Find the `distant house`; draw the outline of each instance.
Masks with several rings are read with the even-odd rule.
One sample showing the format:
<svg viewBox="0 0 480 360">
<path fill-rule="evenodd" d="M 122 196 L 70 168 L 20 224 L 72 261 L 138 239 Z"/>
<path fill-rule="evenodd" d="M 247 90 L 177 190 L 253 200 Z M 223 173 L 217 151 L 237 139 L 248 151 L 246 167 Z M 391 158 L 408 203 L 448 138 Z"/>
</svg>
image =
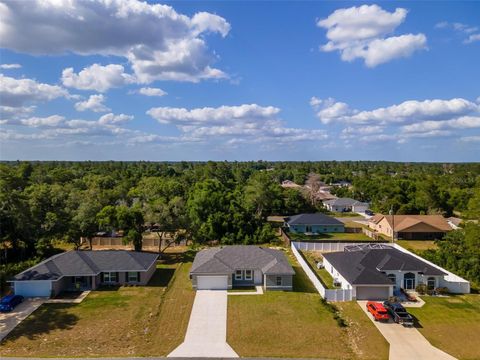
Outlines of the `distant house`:
<svg viewBox="0 0 480 360">
<path fill-rule="evenodd" d="M 430 240 L 442 238 L 447 232 L 452 230 L 446 219 L 440 215 L 387 215 L 377 214 L 370 218 L 368 224 L 371 229 L 376 232 L 391 237 L 395 233 L 395 239 L 401 239 Z"/>
<path fill-rule="evenodd" d="M 301 214 L 292 216 L 288 218 L 285 223 L 291 233 L 322 233 L 341 232 L 345 232 L 345 228 L 344 223 L 334 218 L 321 213 L 312 213 L 310 214 Z"/>
<path fill-rule="evenodd" d="M 336 199 L 323 201 L 324 206 L 330 211 L 335 212 L 364 212 L 369 209 L 369 203 L 357 201 L 357 200 L 349 198 L 338 198 Z"/>
<path fill-rule="evenodd" d="M 292 188 L 297 189 L 302 188 L 302 186 L 297 184 L 294 182 L 290 180 L 284 180 L 281 185 L 284 188 Z"/>
<path fill-rule="evenodd" d="M 233 245 L 235 246 L 216 247 L 203 250 L 197 253 L 191 268 L 190 274 L 193 288 L 197 290 L 224 290 L 240 286 L 262 286 L 266 289 L 271 290 L 292 290 L 292 280 L 295 273 L 283 252 L 278 250 L 251 245 Z"/>
<path fill-rule="evenodd" d="M 325 253 L 323 263 L 324 267 L 344 289 L 353 289 L 353 296 L 358 300 L 385 300 L 401 288 L 413 291 L 418 284 L 425 284 L 428 289 L 432 290 L 438 287 L 446 286 L 448 273 L 443 271 L 420 258 L 386 245 L 374 249 L 369 245 L 361 245 L 348 248 L 343 252 Z M 468 286 L 465 292 L 470 291 Z"/>
<path fill-rule="evenodd" d="M 80 290 L 93 290 L 103 284 L 121 285 L 125 284 L 140 285 L 146 285 L 155 271 L 158 254 L 120 250 L 89 251 L 71 250 L 51 257 L 17 275 L 11 281 L 15 294 L 27 297 L 48 297 L 57 295 L 63 291 Z"/>
<path fill-rule="evenodd" d="M 330 191 L 319 190 L 315 195 L 315 199 L 322 202 L 328 200 L 336 199 L 337 197 L 329 192 Z"/>
<path fill-rule="evenodd" d="M 352 184 L 348 181 L 341 180 L 343 181 L 339 181 L 334 183 L 329 184 L 332 186 L 341 187 L 350 187 L 351 185 Z"/>
</svg>

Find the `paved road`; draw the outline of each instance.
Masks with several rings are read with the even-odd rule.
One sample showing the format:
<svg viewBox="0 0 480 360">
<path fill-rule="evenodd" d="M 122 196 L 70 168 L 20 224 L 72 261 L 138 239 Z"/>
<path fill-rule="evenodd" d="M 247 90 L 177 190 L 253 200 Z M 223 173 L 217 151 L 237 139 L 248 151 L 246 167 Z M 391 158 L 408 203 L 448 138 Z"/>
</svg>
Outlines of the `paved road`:
<svg viewBox="0 0 480 360">
<path fill-rule="evenodd" d="M 387 323 L 374 321 L 373 317 L 366 309 L 366 301 L 358 301 L 358 303 L 362 309 L 367 315 L 389 343 L 390 345 L 389 359 L 392 360 L 418 359 L 427 360 L 454 360 L 457 359 L 430 344 L 427 340 L 416 328 L 412 327 L 411 328 L 402 326 L 391 321 Z"/>
<path fill-rule="evenodd" d="M 229 358 L 238 357 L 234 350 L 227 344 L 226 339 L 227 305 L 227 291 L 221 290 L 197 290 L 184 342 L 172 352 L 167 357 L 198 357 Z"/>
<path fill-rule="evenodd" d="M 0 313 L 0 341 L 6 336 L 22 321 L 27 317 L 34 311 L 42 304 L 44 303 L 46 299 L 36 298 L 27 298 L 24 302 L 18 305 L 12 312 L 8 313 Z"/>
</svg>

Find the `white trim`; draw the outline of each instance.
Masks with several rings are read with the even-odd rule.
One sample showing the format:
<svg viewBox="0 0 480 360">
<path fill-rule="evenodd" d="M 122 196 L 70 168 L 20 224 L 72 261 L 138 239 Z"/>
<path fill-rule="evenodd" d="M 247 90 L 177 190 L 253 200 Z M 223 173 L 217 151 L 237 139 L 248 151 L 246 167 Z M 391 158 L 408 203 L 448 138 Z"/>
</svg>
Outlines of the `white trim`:
<svg viewBox="0 0 480 360">
<path fill-rule="evenodd" d="M 235 270 L 234 275 L 234 280 L 244 280 L 244 270 Z M 238 272 L 240 272 L 240 275 L 238 275 Z"/>
<path fill-rule="evenodd" d="M 254 272 L 252 269 L 245 269 L 244 272 L 244 280 L 247 281 L 251 281 L 253 280 Z M 250 274 L 248 277 L 247 273 L 249 270 Z"/>
</svg>

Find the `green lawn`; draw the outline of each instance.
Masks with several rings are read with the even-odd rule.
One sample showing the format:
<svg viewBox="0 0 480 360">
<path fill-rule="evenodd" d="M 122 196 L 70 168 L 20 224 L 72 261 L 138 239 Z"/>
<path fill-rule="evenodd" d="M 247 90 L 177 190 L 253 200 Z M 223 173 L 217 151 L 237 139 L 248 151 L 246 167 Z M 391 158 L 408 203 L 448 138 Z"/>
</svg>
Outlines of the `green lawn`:
<svg viewBox="0 0 480 360">
<path fill-rule="evenodd" d="M 343 302 L 335 303 L 337 307 L 341 311 L 342 317 L 346 320 L 349 325 L 346 329 L 348 334 L 347 339 L 350 343 L 351 347 L 355 348 L 359 358 L 366 359 L 388 359 L 389 351 L 389 344 L 362 310 L 356 301 L 351 301 L 349 302 Z"/>
<path fill-rule="evenodd" d="M 314 235 L 297 234 L 293 233 L 288 233 L 288 235 L 292 241 L 308 241 L 327 240 L 331 240 L 354 241 L 369 241 L 373 242 L 376 240 L 371 239 L 366 235 L 362 233 L 325 233 Z"/>
<path fill-rule="evenodd" d="M 437 249 L 437 246 L 433 240 L 397 240 L 396 243 L 401 246 L 410 251 L 416 252 L 421 251 L 423 251 L 431 249 Z"/>
<path fill-rule="evenodd" d="M 168 263 L 160 264 L 148 286 L 109 288 L 91 292 L 81 304 L 44 304 L 10 333 L 0 346 L 0 356 L 77 357 L 95 357 L 156 356 L 166 355 L 183 341 L 188 323 L 195 293 L 192 289 L 188 274 L 191 262 L 176 262 L 183 256 L 176 253 Z M 184 261 L 192 261 L 189 257 Z"/>
<path fill-rule="evenodd" d="M 421 308 L 409 308 L 408 311 L 418 319 L 420 326 L 419 331 L 435 346 L 459 359 L 480 359 L 480 295 L 476 294 L 469 294 L 467 295 L 459 295 L 448 297 L 433 297 L 425 296 L 421 298 L 427 303 Z"/>
<path fill-rule="evenodd" d="M 325 268 L 319 269 L 316 267 L 317 262 L 322 261 L 323 257 L 317 252 L 309 251 L 302 251 L 302 253 L 309 264 L 311 269 L 317 274 L 317 276 L 325 288 L 331 289 L 335 288 L 332 277 Z"/>
<path fill-rule="evenodd" d="M 240 356 L 247 357 L 282 357 L 305 358 L 350 359 L 386 359 L 383 349 L 366 354 L 362 349 L 366 345 L 350 339 L 350 327 L 344 328 L 339 327 L 327 307 L 321 303 L 319 294 L 315 290 L 298 263 L 289 255 L 291 261 L 296 273 L 294 280 L 294 291 L 267 291 L 264 295 L 252 296 L 229 296 L 228 305 L 227 341 Z M 381 338 L 380 333 L 371 339 L 367 338 L 377 344 L 377 337 Z M 379 346 L 384 346 L 383 342 L 379 342 Z"/>
</svg>

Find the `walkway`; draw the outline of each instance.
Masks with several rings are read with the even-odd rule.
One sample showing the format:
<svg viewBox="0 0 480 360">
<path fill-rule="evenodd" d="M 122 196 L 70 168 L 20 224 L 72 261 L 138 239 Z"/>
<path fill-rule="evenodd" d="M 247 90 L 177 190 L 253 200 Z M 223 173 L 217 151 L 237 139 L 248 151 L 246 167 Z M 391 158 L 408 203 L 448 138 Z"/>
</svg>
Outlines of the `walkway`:
<svg viewBox="0 0 480 360">
<path fill-rule="evenodd" d="M 227 305 L 227 291 L 223 290 L 197 290 L 184 342 L 172 352 L 167 357 L 202 357 L 229 358 L 238 357 L 234 350 L 227 344 L 226 339 Z"/>
<path fill-rule="evenodd" d="M 389 359 L 392 360 L 419 359 L 430 360 L 455 360 L 455 358 L 430 344 L 424 336 L 414 327 L 407 327 L 394 323 L 391 319 L 389 323 L 374 321 L 373 317 L 366 309 L 366 301 L 357 301 L 361 308 L 367 315 L 385 338 L 390 343 Z"/>
</svg>

